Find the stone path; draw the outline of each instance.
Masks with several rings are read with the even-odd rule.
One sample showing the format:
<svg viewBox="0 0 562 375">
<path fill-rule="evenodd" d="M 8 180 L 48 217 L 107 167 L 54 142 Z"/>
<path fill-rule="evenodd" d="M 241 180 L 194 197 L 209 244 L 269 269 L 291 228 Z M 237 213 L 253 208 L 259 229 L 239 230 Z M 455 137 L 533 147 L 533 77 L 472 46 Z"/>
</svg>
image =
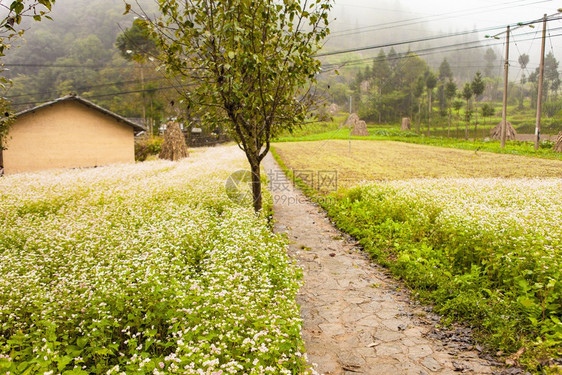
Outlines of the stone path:
<svg viewBox="0 0 562 375">
<path fill-rule="evenodd" d="M 412 303 L 401 285 L 388 276 L 384 269 L 371 263 L 364 253 L 348 238 L 336 229 L 321 210 L 288 182 L 272 157 L 268 155 L 262 164 L 272 180 L 271 190 L 274 196 L 274 231 L 288 234 L 290 242 L 290 252 L 304 270 L 304 285 L 298 298 L 304 323 L 302 332 L 306 347 L 309 362 L 316 364 L 316 371 L 321 374 L 406 374 L 410 375 L 471 373 L 476 374 L 492 374 L 496 369 L 486 360 L 479 358 L 476 346 L 465 335 L 440 331 L 435 325 L 439 318 L 429 311 Z M 437 339 L 450 337 L 448 341 Z"/>
</svg>

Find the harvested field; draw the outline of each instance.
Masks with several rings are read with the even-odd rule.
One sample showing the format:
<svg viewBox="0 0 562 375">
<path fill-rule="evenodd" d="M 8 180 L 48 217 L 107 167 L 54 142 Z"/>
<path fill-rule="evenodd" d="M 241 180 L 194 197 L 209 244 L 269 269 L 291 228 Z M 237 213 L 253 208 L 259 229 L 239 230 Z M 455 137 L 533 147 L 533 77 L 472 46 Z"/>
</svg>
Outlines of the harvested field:
<svg viewBox="0 0 562 375">
<path fill-rule="evenodd" d="M 349 142 L 342 140 L 328 140 L 324 141 L 289 143 L 277 143 L 273 146 L 290 170 L 337 170 L 339 186 L 349 186 L 361 181 L 388 180 L 401 180 L 414 178 L 473 177 L 562 177 L 562 161 L 533 158 L 515 155 L 510 155 L 436 147 L 387 141 L 386 142 L 353 140 L 351 144 L 351 154 L 348 150 Z"/>
</svg>

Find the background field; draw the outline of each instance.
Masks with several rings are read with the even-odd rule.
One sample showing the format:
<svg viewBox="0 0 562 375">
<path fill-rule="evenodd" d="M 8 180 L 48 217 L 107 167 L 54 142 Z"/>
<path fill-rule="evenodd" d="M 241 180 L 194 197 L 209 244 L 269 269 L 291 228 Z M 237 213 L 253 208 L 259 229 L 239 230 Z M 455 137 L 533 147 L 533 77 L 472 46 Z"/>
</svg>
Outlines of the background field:
<svg viewBox="0 0 562 375">
<path fill-rule="evenodd" d="M 362 181 L 397 180 L 414 178 L 477 177 L 562 177 L 562 161 L 542 159 L 477 151 L 462 150 L 388 141 L 371 141 L 351 140 L 351 154 L 349 150 L 349 142 L 344 140 L 325 140 L 313 142 L 274 143 L 274 148 L 288 169 L 303 170 L 336 170 L 338 175 L 338 185 L 342 187 L 351 186 Z"/>
</svg>

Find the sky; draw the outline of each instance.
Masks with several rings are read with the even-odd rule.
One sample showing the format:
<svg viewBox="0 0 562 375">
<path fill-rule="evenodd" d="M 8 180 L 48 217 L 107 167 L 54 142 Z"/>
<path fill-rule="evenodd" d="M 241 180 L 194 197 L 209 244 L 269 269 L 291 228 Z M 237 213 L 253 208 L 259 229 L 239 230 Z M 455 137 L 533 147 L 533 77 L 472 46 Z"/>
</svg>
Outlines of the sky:
<svg viewBox="0 0 562 375">
<path fill-rule="evenodd" d="M 486 34 L 492 35 L 504 32 L 506 26 L 539 19 L 545 14 L 552 15 L 557 13 L 557 9 L 562 8 L 562 0 L 395 0 L 335 0 L 333 13 L 340 16 L 331 25 L 335 40 L 338 34 L 359 27 L 360 34 L 354 34 L 358 42 L 364 43 L 370 29 L 374 39 L 377 33 L 390 32 L 384 39 L 388 42 L 411 40 L 422 37 L 485 29 L 473 35 L 484 42 L 493 42 L 485 38 Z M 542 24 L 537 24 L 535 28 L 524 27 L 515 29 L 511 35 L 511 47 L 516 55 L 526 53 L 530 55 L 533 66 L 538 66 Z M 546 53 L 552 51 L 560 62 L 562 58 L 562 20 L 548 21 Z M 505 41 L 505 32 L 499 36 Z M 501 45 L 495 48 L 499 50 L 505 49 Z"/>
<path fill-rule="evenodd" d="M 556 13 L 558 8 L 562 8 L 562 1 L 550 0 L 461 0 L 408 0 L 388 1 L 366 0 L 335 0 L 335 8 L 345 8 L 350 11 L 354 10 L 358 12 L 372 10 L 382 13 L 390 19 L 400 18 L 415 19 L 436 27 L 466 28 L 495 26 L 511 24 L 540 18 L 545 14 L 551 14 Z"/>
</svg>

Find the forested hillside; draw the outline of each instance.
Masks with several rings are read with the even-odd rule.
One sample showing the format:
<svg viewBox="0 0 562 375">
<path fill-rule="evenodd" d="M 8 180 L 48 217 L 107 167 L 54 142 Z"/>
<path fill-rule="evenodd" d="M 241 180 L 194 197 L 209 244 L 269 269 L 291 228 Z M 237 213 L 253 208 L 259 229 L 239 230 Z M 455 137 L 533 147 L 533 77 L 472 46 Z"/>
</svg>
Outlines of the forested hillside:
<svg viewBox="0 0 562 375">
<path fill-rule="evenodd" d="M 157 121 L 164 115 L 163 111 L 167 103 L 174 98 L 174 91 L 161 89 L 170 86 L 149 62 L 142 65 L 125 59 L 115 45 L 117 37 L 133 24 L 133 15 L 123 15 L 125 7 L 123 2 L 112 0 L 58 0 L 51 15 L 54 20 L 29 25 L 23 39 L 9 51 L 4 59 L 7 76 L 13 80 L 13 85 L 6 95 L 12 102 L 13 109 L 17 111 L 72 93 L 80 95 L 127 117 L 143 118 L 143 111 L 147 118 L 153 118 Z M 155 4 L 150 1 L 140 1 L 143 8 L 150 14 Z"/>
</svg>

